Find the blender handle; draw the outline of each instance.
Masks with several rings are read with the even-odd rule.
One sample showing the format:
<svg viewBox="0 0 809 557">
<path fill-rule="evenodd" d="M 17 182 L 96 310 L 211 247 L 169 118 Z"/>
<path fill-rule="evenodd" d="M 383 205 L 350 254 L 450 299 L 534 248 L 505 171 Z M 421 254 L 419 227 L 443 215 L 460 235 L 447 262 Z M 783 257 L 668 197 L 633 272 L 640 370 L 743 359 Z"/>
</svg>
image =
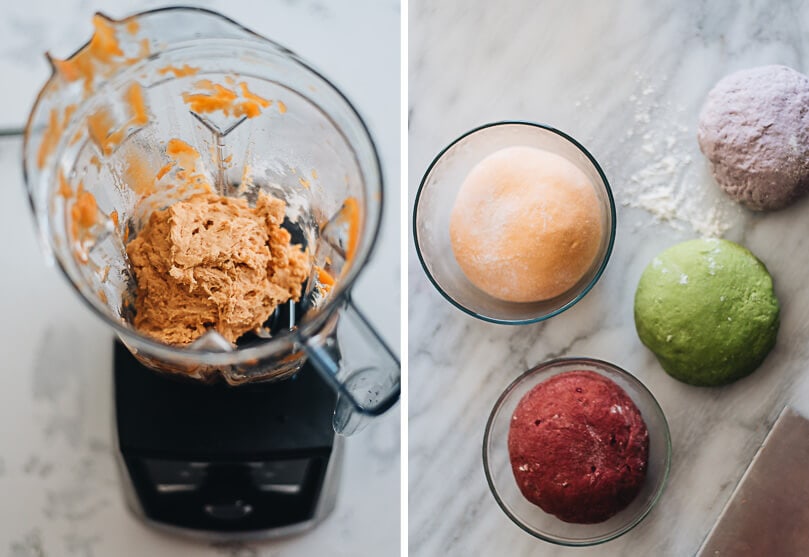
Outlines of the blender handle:
<svg viewBox="0 0 809 557">
<path fill-rule="evenodd" d="M 337 433 L 349 435 L 362 429 L 372 418 L 380 415 L 390 408 L 400 399 L 400 361 L 352 301 L 347 298 L 341 309 L 332 313 L 317 333 L 304 339 L 304 348 L 309 360 L 320 373 L 339 392 L 334 417 L 334 428 Z"/>
</svg>

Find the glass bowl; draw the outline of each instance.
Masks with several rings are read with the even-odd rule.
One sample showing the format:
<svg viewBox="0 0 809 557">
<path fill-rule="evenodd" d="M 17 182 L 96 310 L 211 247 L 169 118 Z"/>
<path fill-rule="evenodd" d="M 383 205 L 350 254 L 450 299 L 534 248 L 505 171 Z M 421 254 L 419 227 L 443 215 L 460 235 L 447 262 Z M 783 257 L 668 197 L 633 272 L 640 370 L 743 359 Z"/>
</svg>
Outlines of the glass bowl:
<svg viewBox="0 0 809 557">
<path fill-rule="evenodd" d="M 429 167 L 422 180 L 416 195 L 413 218 L 413 230 L 417 254 L 427 276 L 440 293 L 455 306 L 473 316 L 486 321 L 504 324 L 525 324 L 547 319 L 573 306 L 592 288 L 604 271 L 614 243 L 616 220 L 614 200 L 606 177 L 597 162 L 583 146 L 567 134 L 546 125 L 525 122 L 507 121 L 488 124 L 467 132 L 439 153 Z M 469 281 L 454 257 L 450 241 L 450 215 L 458 192 L 466 176 L 475 165 L 493 152 L 512 146 L 526 146 L 545 150 L 563 157 L 583 171 L 594 185 L 601 209 L 604 229 L 599 249 L 591 267 L 573 287 L 552 299 L 527 303 L 506 302 L 486 294 Z"/>
<path fill-rule="evenodd" d="M 671 443 L 668 425 L 662 410 L 650 391 L 631 374 L 607 362 L 588 358 L 561 358 L 545 362 L 524 373 L 509 385 L 497 400 L 487 422 L 483 443 L 483 464 L 487 482 L 498 505 L 513 522 L 529 534 L 548 542 L 569 546 L 588 546 L 607 542 L 629 531 L 642 521 L 655 505 L 663 492 L 669 472 L 671 456 Z M 519 402 L 533 387 L 558 374 L 576 370 L 588 370 L 610 379 L 624 390 L 641 412 L 649 433 L 649 456 L 646 479 L 640 492 L 627 507 L 606 521 L 594 524 L 577 524 L 564 522 L 530 502 L 520 492 L 511 469 L 508 447 L 508 436 L 512 414 Z"/>
</svg>

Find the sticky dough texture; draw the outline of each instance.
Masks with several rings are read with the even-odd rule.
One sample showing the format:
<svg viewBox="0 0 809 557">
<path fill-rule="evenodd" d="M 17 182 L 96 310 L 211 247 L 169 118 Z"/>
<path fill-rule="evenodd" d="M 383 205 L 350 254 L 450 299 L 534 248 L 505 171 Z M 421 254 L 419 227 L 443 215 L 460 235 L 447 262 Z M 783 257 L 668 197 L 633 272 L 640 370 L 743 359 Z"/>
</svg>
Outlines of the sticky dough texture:
<svg viewBox="0 0 809 557">
<path fill-rule="evenodd" d="M 450 218 L 450 239 L 455 258 L 465 275 L 477 288 L 498 299 L 511 302 L 532 302 L 554 298 L 572 288 L 590 268 L 598 252 L 602 237 L 603 218 L 595 190 L 587 176 L 574 165 L 559 155 L 531 147 L 518 146 L 503 149 L 486 157 L 473 168 L 460 188 Z"/>
<path fill-rule="evenodd" d="M 771 210 L 783 208 L 809 190 L 809 78 L 785 66 L 771 65 L 739 71 L 727 76 L 718 82 L 708 95 L 699 117 L 698 139 L 701 150 L 711 163 L 713 174 L 721 188 L 735 200 L 754 210 Z"/>
<path fill-rule="evenodd" d="M 537 385 L 522 398 L 513 413 L 508 436 L 508 449 L 513 474 L 521 492 L 528 500 L 564 521 L 575 523 L 596 523 L 606 520 L 628 506 L 641 490 L 647 474 L 649 445 L 648 430 L 639 410 L 625 391 L 612 381 L 592 371 L 583 370 L 561 373 Z"/>
<path fill-rule="evenodd" d="M 198 194 L 152 214 L 146 226 L 126 247 L 137 282 L 134 325 L 141 332 L 169 344 L 188 344 L 213 327 L 232 344 L 245 333 L 261 326 L 278 306 L 292 299 L 297 301 L 301 294 L 302 282 L 308 277 L 311 265 L 307 254 L 298 245 L 290 245 L 290 233 L 281 227 L 285 212 L 284 202 L 261 192 L 254 207 L 249 207 L 246 199 L 223 197 L 210 193 Z"/>
</svg>

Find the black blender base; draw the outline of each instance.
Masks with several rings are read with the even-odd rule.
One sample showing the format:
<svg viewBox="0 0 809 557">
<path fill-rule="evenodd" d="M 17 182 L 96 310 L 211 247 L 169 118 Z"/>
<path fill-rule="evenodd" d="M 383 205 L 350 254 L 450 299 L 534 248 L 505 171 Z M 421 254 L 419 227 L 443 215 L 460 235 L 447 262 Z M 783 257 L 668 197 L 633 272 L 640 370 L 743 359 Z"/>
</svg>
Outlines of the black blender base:
<svg viewBox="0 0 809 557">
<path fill-rule="evenodd" d="M 280 382 L 234 387 L 183 382 L 164 377 L 144 367 L 117 341 L 114 350 L 114 392 L 116 427 L 122 467 L 130 507 L 149 523 L 178 532 L 217 538 L 271 537 L 299 532 L 312 527 L 334 507 L 341 458 L 340 442 L 331 424 L 337 396 L 315 371 L 306 366 L 294 377 Z"/>
</svg>

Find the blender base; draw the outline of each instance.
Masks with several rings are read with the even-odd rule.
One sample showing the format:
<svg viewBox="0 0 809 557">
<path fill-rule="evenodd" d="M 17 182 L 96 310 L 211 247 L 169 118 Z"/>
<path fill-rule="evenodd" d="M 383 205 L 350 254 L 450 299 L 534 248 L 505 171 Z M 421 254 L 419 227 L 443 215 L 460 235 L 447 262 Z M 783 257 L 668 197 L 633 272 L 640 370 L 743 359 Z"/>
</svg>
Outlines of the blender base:
<svg viewBox="0 0 809 557">
<path fill-rule="evenodd" d="M 116 341 L 114 351 L 114 407 L 119 463 L 128 505 L 138 518 L 157 528 L 182 535 L 215 540 L 273 538 L 302 533 L 320 523 L 335 506 L 342 461 L 342 438 L 335 434 L 331 423 L 337 396 L 312 368 L 306 366 L 295 376 L 284 381 L 236 387 L 188 383 L 167 378 L 139 364 L 123 345 Z"/>
</svg>

